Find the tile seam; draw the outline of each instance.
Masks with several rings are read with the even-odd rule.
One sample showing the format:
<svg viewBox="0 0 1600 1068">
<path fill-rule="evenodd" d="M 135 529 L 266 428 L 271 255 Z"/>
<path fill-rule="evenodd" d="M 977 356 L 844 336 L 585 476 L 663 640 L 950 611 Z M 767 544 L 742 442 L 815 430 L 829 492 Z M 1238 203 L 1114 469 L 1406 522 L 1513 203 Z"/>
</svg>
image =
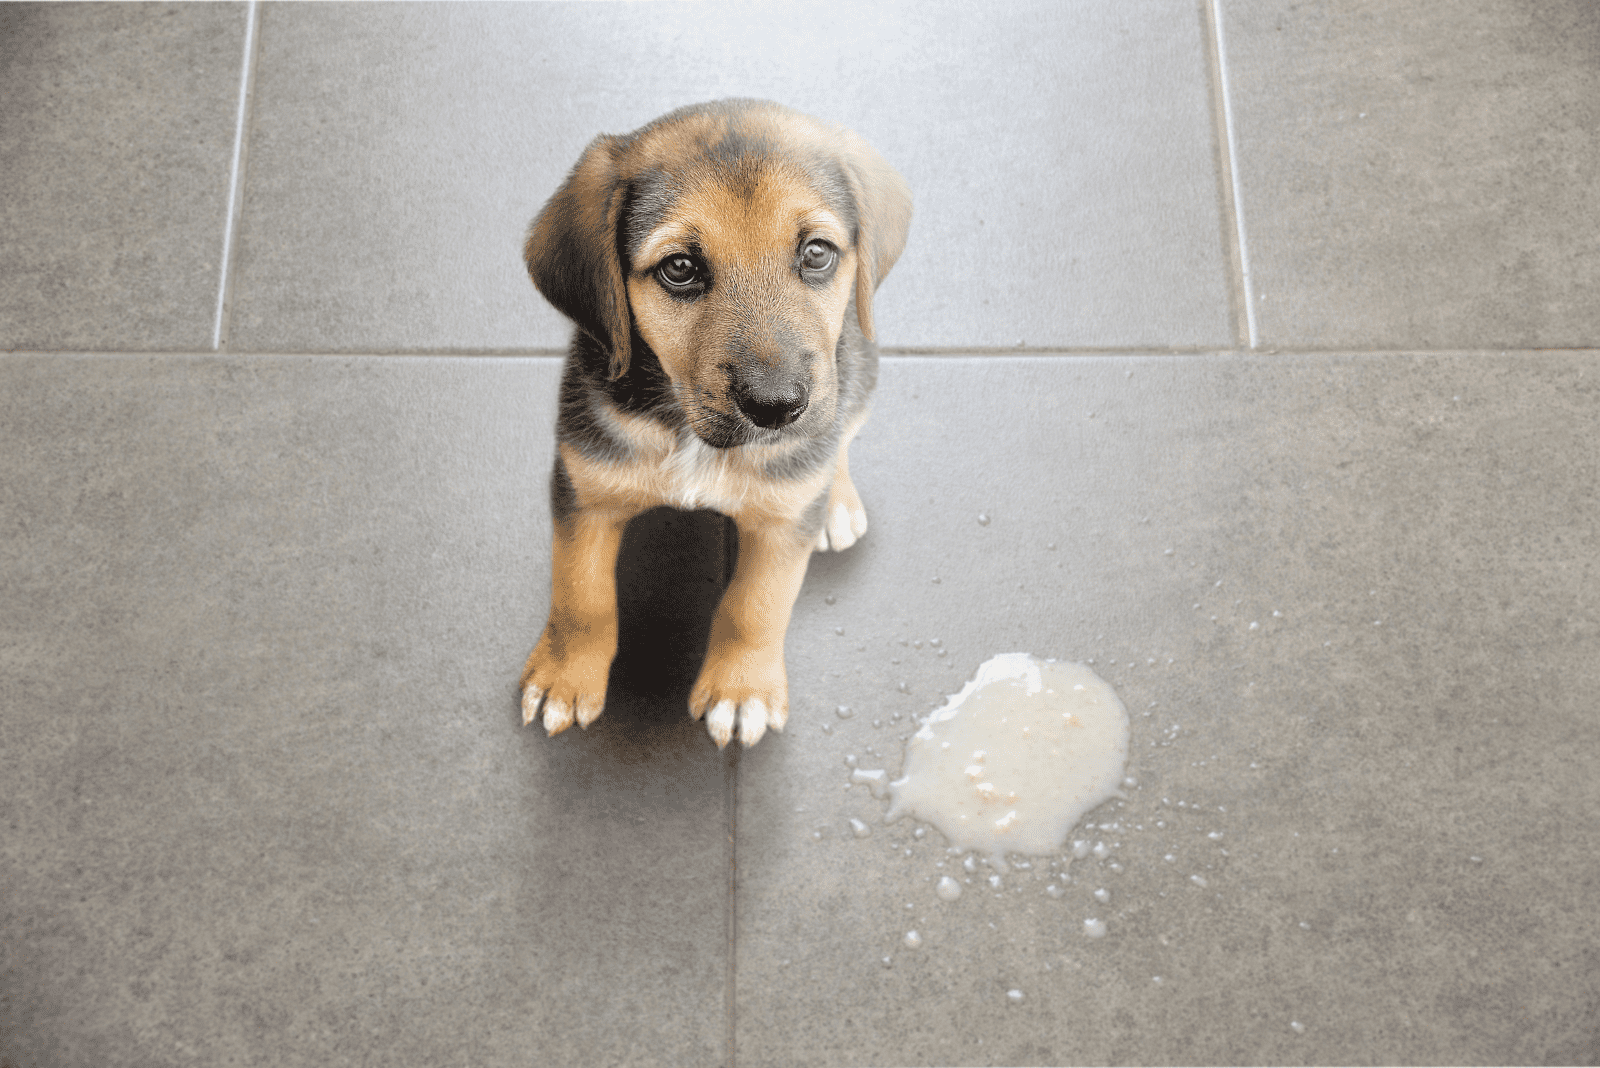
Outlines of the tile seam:
<svg viewBox="0 0 1600 1068">
<path fill-rule="evenodd" d="M 1600 342 L 1568 345 L 1526 346 L 1467 346 L 1389 349 L 1372 347 L 1284 345 L 1257 349 L 1227 348 L 1183 349 L 1159 348 L 1013 348 L 883 349 L 880 354 L 886 359 L 1000 359 L 1022 357 L 1036 360 L 1059 359 L 1066 361 L 1109 358 L 1205 360 L 1218 358 L 1331 357 L 1411 358 L 1429 356 L 1488 358 L 1564 354 L 1600 356 Z M 379 350 L 317 351 L 262 349 L 221 353 L 233 357 L 267 359 L 378 359 L 394 362 L 444 360 L 564 360 L 565 353 L 548 350 Z M 44 349 L 26 347 L 0 350 L 0 363 L 8 358 L 119 359 L 205 358 L 220 355 L 216 350 L 192 348 L 148 349 Z"/>
<path fill-rule="evenodd" d="M 727 955 L 725 978 L 725 1050 L 724 1063 L 727 1068 L 736 1068 L 737 1052 L 736 1006 L 737 956 L 737 808 L 739 761 L 739 750 L 736 742 L 728 758 L 729 768 L 727 777 L 728 842 Z"/>
<path fill-rule="evenodd" d="M 725 1068 L 737 1068 L 737 896 L 738 888 L 737 823 L 738 785 L 741 746 L 735 744 L 730 747 L 727 793 L 728 839 L 727 958 L 725 988 Z M 732 581 L 737 562 L 739 547 L 736 525 L 730 518 L 723 521 L 723 589 Z"/>
<path fill-rule="evenodd" d="M 1243 306 L 1246 331 L 1245 343 L 1251 351 L 1259 348 L 1259 333 L 1255 310 L 1255 299 L 1245 223 L 1235 120 L 1233 110 L 1223 21 L 1222 0 L 1205 0 L 1211 31 L 1210 49 L 1213 55 L 1214 92 L 1220 106 L 1222 125 L 1219 157 L 1224 170 L 1223 181 L 1225 215 L 1231 217 L 1233 245 L 1237 275 L 1234 280 Z"/>
<path fill-rule="evenodd" d="M 232 296 L 233 241 L 242 211 L 242 188 L 245 141 L 254 68 L 256 30 L 258 22 L 258 0 L 247 0 L 247 15 L 230 172 L 219 281 L 212 339 L 212 352 L 224 351 Z"/>
</svg>

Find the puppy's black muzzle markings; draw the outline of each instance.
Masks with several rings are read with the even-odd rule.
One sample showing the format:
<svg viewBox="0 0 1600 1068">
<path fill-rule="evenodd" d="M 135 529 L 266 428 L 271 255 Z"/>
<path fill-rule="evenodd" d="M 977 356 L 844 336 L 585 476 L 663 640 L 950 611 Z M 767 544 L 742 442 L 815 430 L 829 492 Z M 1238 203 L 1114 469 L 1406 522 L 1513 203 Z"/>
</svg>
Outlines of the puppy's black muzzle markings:
<svg viewBox="0 0 1600 1068">
<path fill-rule="evenodd" d="M 903 249 L 911 212 L 910 189 L 893 169 L 858 136 L 767 101 L 730 100 L 679 109 L 628 135 L 597 137 L 533 223 L 524 253 L 539 292 L 577 324 L 561 385 L 552 494 L 553 531 L 551 615 L 522 675 L 524 722 L 540 717 L 551 734 L 600 715 L 617 638 L 615 559 L 625 523 L 656 505 L 718 510 L 735 520 L 741 541 L 736 570 L 714 618 L 707 657 L 690 697 L 690 715 L 705 718 L 719 748 L 737 731 L 745 746 L 786 722 L 788 707 L 782 642 L 811 551 L 848 548 L 866 531 L 866 516 L 847 469 L 847 445 L 864 421 L 878 370 L 870 298 Z"/>
</svg>

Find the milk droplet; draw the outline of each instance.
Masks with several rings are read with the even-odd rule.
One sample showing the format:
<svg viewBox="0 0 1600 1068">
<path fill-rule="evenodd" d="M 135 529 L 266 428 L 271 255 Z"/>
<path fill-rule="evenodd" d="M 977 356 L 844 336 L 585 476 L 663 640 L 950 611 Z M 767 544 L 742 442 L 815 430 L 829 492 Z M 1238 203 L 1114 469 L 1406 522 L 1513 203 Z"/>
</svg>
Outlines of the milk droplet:
<svg viewBox="0 0 1600 1068">
<path fill-rule="evenodd" d="M 1107 926 L 1104 920 L 1096 918 L 1089 918 L 1084 920 L 1084 934 L 1090 938 L 1099 938 L 1104 937 L 1107 933 Z"/>
<path fill-rule="evenodd" d="M 920 948 L 923 940 L 919 933 L 915 930 L 911 930 L 906 933 L 902 940 L 904 945 L 909 948 L 914 950 Z"/>
<path fill-rule="evenodd" d="M 1093 896 L 1095 900 L 1103 904 L 1109 903 L 1110 899 L 1110 892 L 1103 887 L 1094 891 Z"/>
<path fill-rule="evenodd" d="M 863 769 L 857 768 L 851 772 L 850 780 L 852 784 L 867 784 L 875 798 L 882 799 L 888 795 L 888 781 L 887 772 L 883 769 Z"/>
<path fill-rule="evenodd" d="M 836 603 L 836 599 L 835 595 L 830 594 L 825 596 L 825 604 L 832 605 Z"/>
<path fill-rule="evenodd" d="M 935 891 L 938 897 L 947 902 L 956 900 L 962 894 L 962 886 L 950 876 L 942 876 L 938 883 Z"/>
<path fill-rule="evenodd" d="M 1190 881 L 1201 888 L 1206 888 L 1208 884 L 1207 880 L 1202 876 L 1198 874 L 1192 874 L 1190 877 Z"/>
<path fill-rule="evenodd" d="M 850 818 L 849 820 L 854 836 L 858 838 L 863 838 L 868 837 L 871 833 L 871 829 L 867 824 L 856 818 Z"/>
<path fill-rule="evenodd" d="M 1304 1024 L 1298 1021 L 1290 1021 L 1290 1027 L 1298 1034 L 1303 1034 L 1306 1029 Z"/>
<path fill-rule="evenodd" d="M 836 707 L 836 714 L 841 719 L 850 719 L 854 714 L 853 710 L 848 706 L 844 705 L 840 705 Z"/>
<path fill-rule="evenodd" d="M 988 515 L 984 513 L 979 513 L 977 516 L 977 522 L 981 525 L 986 526 L 990 524 L 990 519 Z"/>
<path fill-rule="evenodd" d="M 1013 989 L 1008 991 L 1006 996 L 1010 1005 L 1018 1005 L 1022 1003 L 1024 999 L 1024 993 L 1019 989 Z"/>
<path fill-rule="evenodd" d="M 1045 891 L 1048 895 L 1055 899 L 1059 899 L 1065 894 L 1065 890 L 1059 885 L 1053 883 L 1046 886 Z"/>
</svg>

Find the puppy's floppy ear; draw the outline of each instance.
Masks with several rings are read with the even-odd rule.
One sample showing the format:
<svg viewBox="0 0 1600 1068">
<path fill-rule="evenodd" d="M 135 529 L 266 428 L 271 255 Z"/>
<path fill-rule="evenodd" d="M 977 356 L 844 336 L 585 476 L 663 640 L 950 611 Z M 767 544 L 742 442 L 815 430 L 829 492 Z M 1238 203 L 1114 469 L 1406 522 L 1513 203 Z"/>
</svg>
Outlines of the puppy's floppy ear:
<svg viewBox="0 0 1600 1068">
<path fill-rule="evenodd" d="M 842 132 L 841 154 L 852 186 L 858 212 L 857 267 L 855 302 L 859 324 L 866 339 L 875 340 L 871 304 L 873 293 L 903 251 L 912 212 L 912 194 L 902 176 L 868 144 L 851 131 Z"/>
<path fill-rule="evenodd" d="M 630 358 L 631 317 L 618 247 L 617 229 L 625 196 L 616 158 L 623 139 L 604 135 L 593 140 L 564 182 L 531 225 L 523 253 L 528 270 L 540 294 L 611 353 L 610 372 L 614 378 L 626 372 Z"/>
</svg>

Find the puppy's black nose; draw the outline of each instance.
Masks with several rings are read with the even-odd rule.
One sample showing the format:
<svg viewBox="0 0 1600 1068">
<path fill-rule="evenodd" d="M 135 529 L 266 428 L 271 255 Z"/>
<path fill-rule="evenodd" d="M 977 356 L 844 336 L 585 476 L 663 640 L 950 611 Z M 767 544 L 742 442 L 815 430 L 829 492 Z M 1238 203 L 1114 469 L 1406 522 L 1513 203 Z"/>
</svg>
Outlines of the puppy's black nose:
<svg viewBox="0 0 1600 1068">
<path fill-rule="evenodd" d="M 750 421 L 759 427 L 771 429 L 785 426 L 795 421 L 808 408 L 809 392 L 804 382 L 792 381 L 785 383 L 764 382 L 759 384 L 742 382 L 735 384 L 733 392 L 739 408 Z"/>
</svg>

